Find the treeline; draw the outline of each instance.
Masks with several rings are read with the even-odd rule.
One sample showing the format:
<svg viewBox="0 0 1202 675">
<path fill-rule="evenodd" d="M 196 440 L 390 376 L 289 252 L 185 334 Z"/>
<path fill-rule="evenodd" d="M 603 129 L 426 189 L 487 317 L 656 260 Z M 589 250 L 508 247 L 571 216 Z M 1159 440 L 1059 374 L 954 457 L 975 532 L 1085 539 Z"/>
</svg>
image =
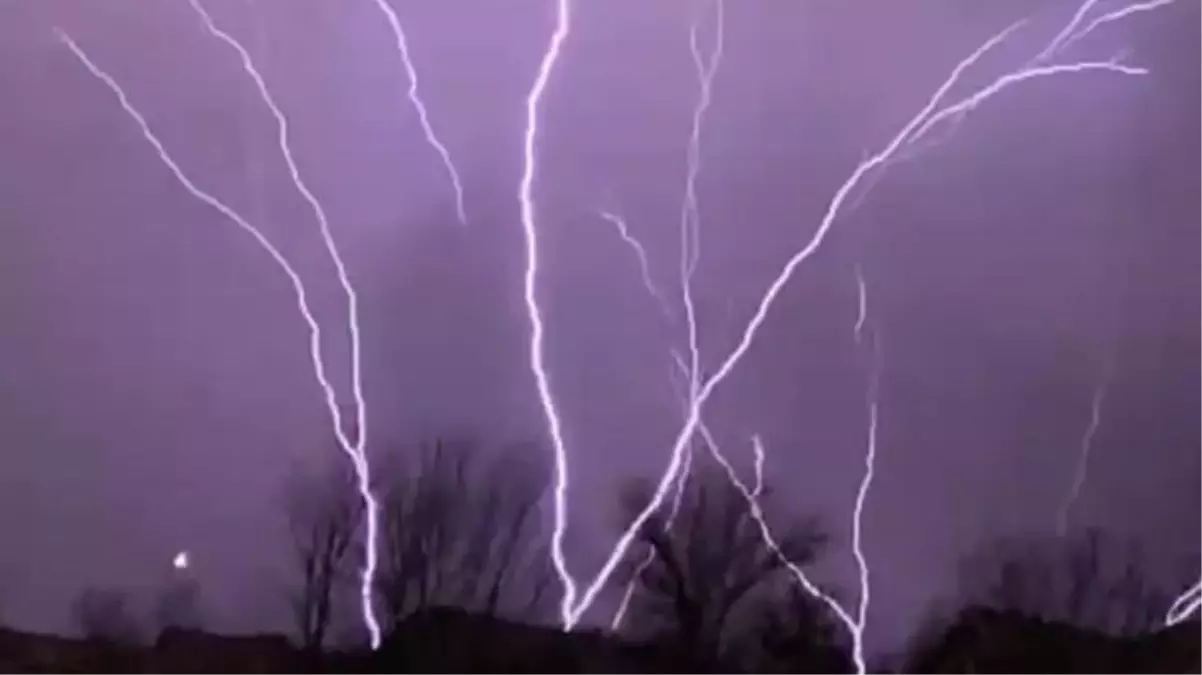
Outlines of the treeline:
<svg viewBox="0 0 1202 675">
<path fill-rule="evenodd" d="M 182 586 L 157 603 L 154 638 L 132 616 L 124 594 L 109 590 L 85 590 L 73 610 L 79 634 L 91 648 L 89 670 L 132 669 L 140 653 L 158 654 L 151 670 L 175 670 L 191 660 L 213 669 L 342 671 L 813 672 L 855 672 L 850 635 L 830 606 L 803 590 L 796 576 L 835 548 L 821 520 L 790 515 L 770 486 L 757 486 L 755 511 L 743 490 L 700 454 L 661 511 L 645 522 L 612 584 L 617 603 L 602 603 L 611 616 L 590 616 L 589 629 L 566 634 L 555 628 L 559 586 L 548 556 L 550 481 L 538 448 L 491 449 L 466 441 L 436 440 L 377 459 L 374 488 L 380 500 L 376 602 L 386 640 L 379 653 L 365 650 L 359 618 L 358 573 L 362 565 L 363 505 L 346 461 L 298 472 L 289 482 L 283 500 L 290 528 L 294 574 L 288 597 L 294 629 L 289 649 L 277 638 L 243 639 L 235 649 L 200 631 L 194 587 Z M 1092 529 L 1070 536 L 999 540 L 965 560 L 957 588 L 958 598 L 919 628 L 906 652 L 869 661 L 872 672 L 1180 672 L 1199 670 L 1198 624 L 1161 631 L 1162 617 L 1173 596 L 1146 576 L 1138 548 Z M 624 527 L 650 497 L 650 486 L 636 481 L 619 496 L 614 527 Z M 831 597 L 843 607 L 854 608 L 854 589 L 835 589 Z M 243 653 L 237 666 L 214 660 L 214 652 Z M 773 532 L 773 546 L 764 545 L 763 525 Z M 0 666 L 5 662 L 5 641 L 0 639 Z"/>
</svg>

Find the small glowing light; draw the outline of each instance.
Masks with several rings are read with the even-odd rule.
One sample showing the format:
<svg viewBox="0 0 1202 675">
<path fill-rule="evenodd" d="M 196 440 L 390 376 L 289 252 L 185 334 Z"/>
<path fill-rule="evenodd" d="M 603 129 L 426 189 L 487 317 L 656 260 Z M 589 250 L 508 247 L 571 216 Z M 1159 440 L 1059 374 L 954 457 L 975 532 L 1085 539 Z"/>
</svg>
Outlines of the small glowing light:
<svg viewBox="0 0 1202 675">
<path fill-rule="evenodd" d="M 184 570 L 188 568 L 190 564 L 189 555 L 187 551 L 179 551 L 172 560 L 172 567 L 177 570 Z"/>
</svg>

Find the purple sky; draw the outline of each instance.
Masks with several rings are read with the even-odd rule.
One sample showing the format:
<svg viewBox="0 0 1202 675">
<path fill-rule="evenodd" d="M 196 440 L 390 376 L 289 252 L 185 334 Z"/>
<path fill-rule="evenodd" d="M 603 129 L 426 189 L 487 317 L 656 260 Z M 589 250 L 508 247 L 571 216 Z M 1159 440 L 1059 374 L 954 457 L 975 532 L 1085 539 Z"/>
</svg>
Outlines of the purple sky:
<svg viewBox="0 0 1202 675">
<path fill-rule="evenodd" d="M 865 521 L 876 603 L 869 635 L 887 641 L 949 585 L 957 558 L 992 533 L 1050 530 L 1073 472 L 1094 389 L 1110 362 L 1113 372 L 1077 521 L 1137 535 L 1165 561 L 1199 553 L 1199 7 L 1185 1 L 1111 26 L 1075 46 L 1073 55 L 1106 58 L 1126 48 L 1150 76 L 1068 75 L 1019 86 L 970 117 L 953 141 L 891 171 L 789 285 L 741 367 L 712 400 L 709 418 L 739 466 L 749 466 L 751 433 L 764 436 L 770 480 L 798 510 L 821 511 L 839 538 L 821 578 L 852 588 L 846 530 L 863 457 L 865 375 L 851 335 L 856 316 L 855 264 L 864 267 L 873 322 L 884 338 L 879 473 Z M 335 453 L 308 363 L 306 337 L 284 278 L 251 239 L 179 188 L 111 96 L 52 35 L 59 24 L 124 86 L 179 161 L 206 188 L 250 216 L 302 267 L 326 321 L 339 321 L 342 302 L 311 214 L 288 182 L 270 118 L 230 49 L 208 35 L 185 3 L 8 0 L 0 5 L 0 311 L 5 317 L 0 395 L 0 604 L 7 620 L 35 629 L 65 628 L 69 603 L 83 585 L 147 586 L 167 577 L 175 551 L 189 548 L 214 623 L 235 630 L 282 627 L 285 545 L 280 486 L 294 468 Z M 517 191 L 523 102 L 552 25 L 550 0 L 397 2 L 433 121 L 463 174 L 469 225 L 456 223 L 449 183 L 403 95 L 407 82 L 383 16 L 367 0 L 209 0 L 216 21 L 247 43 L 293 125 L 295 155 L 328 212 L 362 298 L 369 402 L 376 447 L 446 429 L 498 440 L 544 438 L 527 360 Z M 687 45 L 692 3 L 578 0 L 573 31 L 546 99 L 538 188 L 549 362 L 565 419 L 573 469 L 571 563 L 586 578 L 614 540 L 616 489 L 626 478 L 661 471 L 680 420 L 667 376 L 668 331 L 640 284 L 635 259 L 596 209 L 616 206 L 648 245 L 654 274 L 666 285 L 674 273 L 687 129 L 697 90 Z M 708 364 L 725 354 L 772 276 L 814 229 L 831 195 L 866 151 L 875 151 L 910 118 L 956 62 L 1009 22 L 1039 10 L 1035 24 L 981 66 L 976 85 L 1035 54 L 1077 5 L 1071 2 L 728 2 L 726 48 L 704 133 L 700 200 L 704 243 L 697 288 Z"/>
</svg>

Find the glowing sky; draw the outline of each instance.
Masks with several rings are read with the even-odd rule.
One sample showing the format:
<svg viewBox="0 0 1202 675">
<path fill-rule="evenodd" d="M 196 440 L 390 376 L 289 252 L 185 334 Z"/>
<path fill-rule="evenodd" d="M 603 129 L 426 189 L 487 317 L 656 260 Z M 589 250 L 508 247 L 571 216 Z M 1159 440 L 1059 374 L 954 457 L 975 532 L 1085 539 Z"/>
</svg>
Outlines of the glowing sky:
<svg viewBox="0 0 1202 675">
<path fill-rule="evenodd" d="M 878 473 L 864 525 L 878 605 L 869 630 L 892 636 L 948 586 L 958 556 L 993 532 L 1054 531 L 1100 381 L 1108 388 L 1075 521 L 1139 535 L 1165 565 L 1199 551 L 1199 5 L 1186 0 L 1162 11 L 1109 27 L 1074 48 L 1102 59 L 1124 50 L 1152 74 L 1139 78 L 1085 75 L 1023 85 L 972 117 L 951 142 L 892 172 L 793 280 L 741 368 L 714 397 L 707 418 L 739 466 L 750 468 L 753 432 L 770 448 L 766 478 L 799 510 L 819 510 L 840 536 L 819 576 L 850 589 L 855 575 L 845 533 L 865 450 L 863 353 L 853 341 L 859 265 L 872 292 L 873 320 L 884 338 Z M 126 88 L 177 157 L 208 189 L 255 219 L 310 276 L 316 308 L 335 322 L 343 301 L 311 211 L 289 184 L 269 116 L 233 53 L 206 32 L 185 3 L 10 0 L 0 5 L 0 310 L 6 318 L 0 337 L 0 440 L 0 604 L 7 620 L 40 629 L 64 627 L 71 598 L 84 585 L 148 585 L 168 576 L 181 549 L 218 626 L 245 630 L 283 626 L 280 570 L 287 563 L 280 487 L 291 470 L 336 452 L 309 368 L 305 335 L 284 279 L 244 235 L 178 187 L 109 95 L 52 35 L 61 25 Z M 527 364 L 517 201 L 523 102 L 553 23 L 549 0 L 398 2 L 431 119 L 462 173 L 467 223 L 461 225 L 444 165 L 424 138 L 386 20 L 370 1 L 210 0 L 213 17 L 248 46 L 291 121 L 296 159 L 324 204 L 361 296 L 366 384 L 378 447 L 444 430 L 507 441 L 544 438 Z M 653 276 L 674 279 L 685 152 L 697 87 L 687 41 L 691 3 L 580 0 L 544 113 L 538 190 L 549 362 L 567 426 L 574 480 L 568 550 L 574 568 L 591 574 L 614 539 L 616 491 L 624 479 L 661 472 L 681 418 L 665 359 L 669 335 L 628 248 L 598 210 L 618 211 L 647 246 Z M 713 367 L 788 254 L 811 234 L 831 194 L 862 157 L 897 132 L 957 61 L 1011 21 L 1039 10 L 1036 26 L 984 61 L 977 85 L 1034 53 L 1075 2 L 734 2 L 726 10 L 725 54 L 706 121 L 698 193 L 704 251 L 695 284 L 704 362 Z"/>
</svg>

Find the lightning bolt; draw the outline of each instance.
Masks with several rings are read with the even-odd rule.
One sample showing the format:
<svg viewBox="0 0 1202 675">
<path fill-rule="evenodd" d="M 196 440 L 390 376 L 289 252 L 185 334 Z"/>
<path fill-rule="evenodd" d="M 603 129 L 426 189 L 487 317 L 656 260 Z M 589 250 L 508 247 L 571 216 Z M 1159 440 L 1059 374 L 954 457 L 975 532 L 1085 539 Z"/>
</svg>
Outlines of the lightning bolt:
<svg viewBox="0 0 1202 675">
<path fill-rule="evenodd" d="M 632 249 L 638 262 L 642 282 L 644 287 L 657 303 L 662 313 L 669 322 L 673 321 L 674 315 L 671 304 L 655 282 L 652 276 L 649 259 L 645 246 L 636 236 L 632 234 L 625 219 L 616 212 L 608 210 L 600 210 L 599 215 L 614 226 L 623 242 Z"/>
<path fill-rule="evenodd" d="M 1166 614 L 1165 621 L 1166 626 L 1171 627 L 1187 620 L 1199 612 L 1202 607 L 1202 580 L 1179 595 Z"/>
<path fill-rule="evenodd" d="M 755 476 L 754 488 L 749 489 L 720 452 L 704 423 L 700 424 L 700 432 L 713 457 L 723 466 L 730 481 L 742 495 L 767 547 L 790 572 L 799 585 L 813 597 L 825 604 L 845 627 L 852 639 L 852 657 L 858 673 L 867 673 L 864 633 L 871 601 L 870 588 L 870 570 L 863 544 L 863 515 L 875 472 L 879 410 L 878 399 L 880 359 L 880 339 L 874 332 L 872 340 L 872 365 L 867 397 L 868 425 L 868 445 L 865 457 L 865 469 L 857 490 L 852 521 L 852 547 L 859 579 L 859 594 L 854 616 L 835 597 L 824 591 L 806 575 L 803 569 L 784 554 L 766 520 L 759 499 L 763 490 L 763 477 L 767 454 L 761 436 L 752 436 Z M 867 284 L 858 265 L 856 269 L 858 312 L 853 332 L 856 344 L 861 344 L 868 317 Z"/>
<path fill-rule="evenodd" d="M 858 639 L 857 620 L 831 595 L 827 593 L 814 583 L 799 565 L 785 555 L 771 528 L 768 524 L 759 497 L 763 488 L 763 471 L 765 463 L 766 451 L 760 436 L 756 435 L 752 439 L 753 450 L 755 455 L 756 481 L 754 488 L 749 488 L 733 469 L 728 462 L 720 461 L 730 481 L 741 494 L 748 506 L 749 514 L 759 529 L 762 541 L 807 593 L 830 608 L 841 623 L 848 628 L 853 637 Z M 862 674 L 866 672 L 866 666 L 862 658 L 862 648 L 853 650 L 858 672 Z M 715 456 L 720 457 L 711 437 L 702 430 L 702 438 Z"/>
<path fill-rule="evenodd" d="M 246 179 L 253 192 L 253 201 L 249 210 L 255 222 L 264 223 L 268 221 L 268 205 L 264 159 L 261 145 L 258 138 L 253 136 L 253 124 L 247 123 L 244 128 L 244 143 L 248 149 L 246 160 Z M 250 51 L 257 54 L 267 53 L 267 33 L 262 14 L 258 10 L 255 0 L 243 0 L 244 10 L 252 16 L 253 28 L 253 36 Z"/>
<path fill-rule="evenodd" d="M 625 219 L 613 212 L 603 210 L 600 215 L 614 225 L 623 241 L 631 248 L 640 264 L 640 270 L 644 286 L 650 296 L 657 301 L 667 319 L 672 320 L 672 308 L 652 279 L 645 247 L 638 238 L 631 233 Z M 671 374 L 686 416 L 691 406 L 688 390 L 693 379 L 688 362 L 677 350 L 670 350 L 674 368 Z M 639 579 L 646 568 L 654 561 L 655 551 L 648 551 L 629 581 L 611 623 L 611 630 L 617 631 L 623 623 Z M 692 443 L 685 448 L 683 464 L 675 489 L 673 501 L 665 525 L 665 530 L 671 530 L 679 511 L 693 459 Z M 699 430 L 708 451 L 729 476 L 737 476 L 733 467 L 721 451 L 707 424 L 702 420 L 699 424 Z M 752 438 L 755 455 L 755 487 L 751 492 L 751 498 L 758 498 L 763 489 L 764 450 L 757 436 Z"/>
<path fill-rule="evenodd" d="M 762 494 L 764 487 L 764 469 L 766 461 L 765 451 L 763 445 L 762 440 L 759 435 L 752 436 L 752 442 L 754 461 L 753 465 L 755 482 L 754 487 L 751 493 L 754 498 L 758 498 Z M 707 435 L 704 428 L 702 428 L 703 437 Z"/>
<path fill-rule="evenodd" d="M 1169 5 L 1177 0 L 1150 0 L 1129 4 L 1095 17 L 1083 28 L 1079 27 L 1089 13 L 1097 4 L 1099 0 L 1086 0 L 1078 9 L 1070 21 L 1032 61 L 1037 62 L 1045 61 L 1059 52 L 1065 51 L 1074 44 L 1105 24 L 1125 18 L 1141 12 L 1145 12 Z"/>
<path fill-rule="evenodd" d="M 689 45 L 699 87 L 699 95 L 692 116 L 692 124 L 687 148 L 685 184 L 681 210 L 681 241 L 680 274 L 681 294 L 685 317 L 689 357 L 689 401 L 695 401 L 701 377 L 699 338 L 695 305 L 692 292 L 692 279 L 700 259 L 700 215 L 696 186 L 697 179 L 701 169 L 701 136 L 705 115 L 711 105 L 713 81 L 721 61 L 724 44 L 724 0 L 716 0 L 714 4 L 715 16 L 715 29 L 714 46 L 707 61 L 703 56 L 699 43 L 697 21 L 690 26 Z"/>
<path fill-rule="evenodd" d="M 530 325 L 529 348 L 530 363 L 554 456 L 555 483 L 554 488 L 554 527 L 551 539 L 551 559 L 564 592 L 560 604 L 561 620 L 566 630 L 574 627 L 577 584 L 566 564 L 564 548 L 568 514 L 567 507 L 567 492 L 569 488 L 569 471 L 566 445 L 562 431 L 562 423 L 551 387 L 545 362 L 544 323 L 537 293 L 539 270 L 539 242 L 533 190 L 536 173 L 537 141 L 540 129 L 539 114 L 543 97 L 571 27 L 571 0 L 555 0 L 555 26 L 547 48 L 540 61 L 534 82 L 526 97 L 525 126 L 523 136 L 523 167 L 518 190 L 520 216 L 526 251 L 526 267 L 524 275 L 524 300 Z"/>
<path fill-rule="evenodd" d="M 1005 74 L 970 95 L 948 104 L 945 100 L 967 71 L 1025 24 L 1021 21 L 999 32 L 958 63 L 925 104 L 879 151 L 862 159 L 835 192 L 812 234 L 786 261 L 758 301 L 737 342 L 707 377 L 702 376 L 698 331 L 690 282 L 700 261 L 700 223 L 695 184 L 700 168 L 700 133 L 723 48 L 723 3 L 716 0 L 717 25 L 715 45 L 708 59 L 702 58 L 695 22 L 690 30 L 690 48 L 701 88 L 690 137 L 685 195 L 681 211 L 681 293 L 688 333 L 688 358 L 672 352 L 678 370 L 688 381 L 687 412 L 651 499 L 621 534 L 598 573 L 583 585 L 569 571 L 564 551 L 569 512 L 569 452 L 545 357 L 546 327 L 538 292 L 541 267 L 535 186 L 543 101 L 571 29 L 572 0 L 554 0 L 554 26 L 525 101 L 521 172 L 517 192 L 526 261 L 523 277 L 523 297 L 529 326 L 529 361 L 552 450 L 554 467 L 554 529 L 551 540 L 551 559 L 563 589 L 559 613 L 564 629 L 572 629 L 588 611 L 628 551 L 637 532 L 675 490 L 674 511 L 679 504 L 691 463 L 693 438 L 697 434 L 745 498 L 766 545 L 777 553 L 806 591 L 829 607 L 854 637 L 857 671 L 864 673 L 862 634 L 869 603 L 869 574 L 860 539 L 862 511 L 872 482 L 876 446 L 879 339 L 873 338 L 874 367 L 868 395 L 869 437 L 864 474 L 856 499 L 852 533 L 862 589 L 855 617 L 810 580 L 800 568 L 783 557 L 759 505 L 767 453 L 759 435 L 751 439 L 755 458 L 755 485 L 749 489 L 720 451 L 701 414 L 710 396 L 742 362 L 780 293 L 801 265 L 818 252 L 855 190 L 868 194 L 890 165 L 908 159 L 930 143 L 932 128 L 956 129 L 974 110 L 1013 85 L 1050 76 L 1095 72 L 1137 76 L 1149 71 L 1122 63 L 1120 59 L 1051 63 L 1063 52 L 1101 26 L 1170 4 L 1175 0 L 1145 0 L 1088 18 L 1099 0 L 1085 0 L 1067 24 L 1028 64 Z M 64 30 L 54 32 L 92 76 L 109 89 L 179 184 L 189 193 L 249 234 L 289 279 L 299 313 L 307 326 L 313 373 L 322 392 L 341 449 L 354 465 L 368 521 L 361 589 L 362 608 L 374 649 L 381 641 L 371 596 L 375 563 L 376 503 L 370 488 L 370 469 L 365 452 L 366 414 L 361 381 L 359 324 L 356 295 L 329 228 L 323 207 L 304 182 L 291 153 L 287 121 L 242 45 L 215 25 L 198 0 L 188 0 L 210 33 L 235 49 L 277 123 L 279 144 L 295 186 L 314 211 L 324 241 L 347 299 L 347 328 L 351 337 L 351 385 L 356 406 L 357 433 L 353 443 L 344 428 L 342 414 L 321 353 L 321 327 L 308 301 L 303 280 L 286 258 L 258 228 L 212 194 L 200 188 L 176 162 L 115 79 L 95 64 Z M 374 0 L 391 27 L 409 82 L 408 97 L 417 112 L 427 142 L 438 152 L 454 188 L 458 220 L 466 222 L 461 180 L 448 151 L 435 134 L 418 89 L 418 80 L 401 23 L 386 0 Z M 1202 600 L 1202 582 L 1185 591 L 1170 608 L 1165 621 L 1172 625 L 1196 613 Z M 859 344 L 867 315 L 867 295 L 862 275 L 857 271 L 860 313 L 854 330 Z M 1095 397 L 1095 419 L 1101 398 Z"/>
<path fill-rule="evenodd" d="M 865 477 L 861 483 L 856 502 L 856 515 L 853 521 L 853 543 L 859 568 L 861 588 L 857 617 L 852 617 L 830 596 L 820 591 L 794 562 L 786 558 L 766 521 L 759 500 L 764 488 L 764 470 L 767 454 L 761 437 L 757 434 L 751 438 L 754 461 L 754 486 L 749 488 L 723 453 L 703 418 L 698 425 L 702 440 L 711 457 L 717 462 L 748 505 L 750 514 L 768 548 L 810 592 L 835 608 L 853 635 L 853 657 L 862 673 L 866 670 L 862 635 L 868 609 L 868 566 L 862 551 L 860 532 L 861 513 L 871 484 L 875 453 L 877 407 L 875 393 L 876 371 L 874 367 L 869 399 L 870 426 L 869 435 L 869 449 Z M 672 316 L 671 308 L 652 279 L 646 248 L 631 231 L 624 218 L 611 211 L 602 211 L 601 216 L 611 223 L 637 259 L 644 287 L 650 297 L 655 298 L 667 318 Z M 641 574 L 654 561 L 655 553 L 650 550 L 637 567 L 624 592 L 611 624 L 611 629 L 616 631 L 622 625 Z M 674 497 L 664 528 L 671 529 L 679 511 L 683 490 L 693 458 L 691 442 L 685 449 L 682 469 L 674 489 Z M 857 266 L 858 314 L 854 330 L 856 342 L 860 343 L 867 316 L 867 294 L 864 279 Z M 678 389 L 683 389 L 690 378 L 690 365 L 678 351 L 672 350 Z M 691 408 L 688 392 L 678 391 L 684 403 L 686 416 Z"/>
<path fill-rule="evenodd" d="M 649 549 L 643 559 L 636 567 L 626 587 L 610 625 L 612 631 L 618 631 L 624 622 L 631 601 L 645 570 L 654 560 L 656 556 L 654 549 Z M 670 532 L 678 516 L 691 470 L 693 458 L 692 445 L 686 451 L 683 468 L 679 475 L 668 516 L 664 522 L 664 531 Z M 678 353 L 673 353 L 676 358 L 674 364 L 680 369 L 671 371 L 672 381 L 676 384 L 683 410 L 687 413 L 689 402 L 687 392 L 687 380 L 689 376 L 683 360 Z M 632 246 L 638 246 L 637 240 L 631 240 Z"/>
<path fill-rule="evenodd" d="M 416 112 L 427 143 L 437 152 L 452 184 L 454 192 L 458 220 L 465 225 L 467 221 L 462 185 L 458 171 L 453 162 L 449 151 L 436 134 L 431 123 L 427 109 L 418 91 L 419 86 L 418 75 L 409 51 L 407 37 L 399 17 L 387 0 L 373 0 L 378 9 L 384 14 L 394 36 L 396 49 L 400 57 L 408 79 L 407 97 Z"/>
<path fill-rule="evenodd" d="M 698 80 L 699 94 L 693 115 L 686 155 L 685 183 L 682 200 L 680 234 L 681 248 L 679 274 L 689 356 L 688 363 L 674 350 L 672 354 L 680 375 L 687 381 L 682 397 L 686 416 L 695 399 L 701 376 L 701 363 L 698 328 L 691 284 L 700 258 L 700 214 L 696 186 L 701 167 L 701 135 L 705 115 L 711 103 L 713 81 L 721 61 L 724 38 L 724 0 L 715 0 L 716 19 L 715 44 L 708 59 L 703 56 L 698 38 L 698 21 L 691 25 L 689 35 L 690 51 Z M 646 249 L 638 239 L 630 233 L 624 219 L 612 212 L 602 211 L 601 216 L 614 225 L 623 241 L 631 248 L 638 260 L 644 287 L 660 306 L 665 317 L 670 323 L 674 316 L 671 305 L 652 279 Z M 642 574 L 655 558 L 655 551 L 648 551 L 629 582 L 610 627 L 616 631 L 623 621 L 635 588 Z M 678 513 L 692 462 L 692 443 L 685 446 L 683 466 L 665 528 L 670 530 Z M 713 456 L 728 466 L 710 437 L 709 447 Z"/>
<path fill-rule="evenodd" d="M 774 302 L 797 268 L 819 250 L 852 190 L 872 171 L 883 165 L 904 146 L 917 140 L 914 133 L 926 120 L 969 111 L 1011 85 L 1032 79 L 1059 74 L 1104 71 L 1132 75 L 1146 74 L 1146 69 L 1126 66 L 1114 61 L 1076 63 L 1028 68 L 1002 76 L 993 83 L 967 98 L 940 109 L 939 104 L 967 70 L 987 52 L 998 45 L 1022 24 L 1015 24 L 990 39 L 958 64 L 925 105 L 882 150 L 860 163 L 836 192 L 817 228 L 806 244 L 788 259 L 782 271 L 769 286 L 747 324 L 738 343 L 709 378 L 700 387 L 689 415 L 673 446 L 669 465 L 662 476 L 657 493 L 619 539 L 606 562 L 582 594 L 571 617 L 570 625 L 590 606 L 631 543 L 635 532 L 660 506 L 680 466 L 683 449 L 697 429 L 701 409 L 715 388 L 722 383 L 739 363 L 750 347 Z"/>
<path fill-rule="evenodd" d="M 610 625 L 610 629 L 615 632 L 619 630 L 624 622 L 640 578 L 649 565 L 655 560 L 655 554 L 653 550 L 649 550 L 643 560 L 639 563 L 626 587 Z M 664 527 L 667 532 L 671 530 L 678 515 L 690 472 L 692 457 L 692 451 L 686 452 L 685 467 L 681 472 L 675 488 L 675 493 L 668 517 L 665 521 Z"/>
<path fill-rule="evenodd" d="M 864 471 L 856 494 L 852 522 L 852 549 L 859 577 L 859 592 L 854 627 L 849 627 L 853 642 L 853 658 L 860 673 L 866 672 L 865 646 L 864 635 L 871 600 L 870 569 L 863 543 L 863 519 L 865 507 L 875 473 L 879 411 L 879 385 L 881 362 L 881 340 L 878 327 L 872 334 L 872 360 L 866 401 L 868 420 L 867 449 L 864 460 Z M 868 302 L 867 285 L 861 269 L 857 264 L 855 271 L 857 286 L 858 315 L 853 331 L 856 344 L 862 344 L 868 315 Z"/>
<path fill-rule="evenodd" d="M 195 183 L 172 157 L 145 118 L 131 102 L 126 92 L 112 76 L 98 66 L 64 30 L 56 28 L 54 32 L 86 69 L 116 96 L 121 107 L 139 128 L 144 138 L 155 150 L 160 160 L 191 195 L 217 211 L 255 239 L 259 246 L 265 250 L 290 281 L 299 311 L 309 330 L 310 356 L 315 377 L 323 393 L 337 441 L 354 466 L 358 479 L 358 486 L 368 514 L 369 532 L 374 526 L 376 503 L 368 482 L 369 468 L 361 447 L 347 437 L 335 390 L 326 373 L 326 366 L 321 354 L 321 327 L 309 304 L 306 289 L 302 279 L 285 257 L 262 232 L 233 209 Z M 374 537 L 370 537 L 365 545 L 368 555 L 363 574 L 363 594 L 364 614 L 374 648 L 380 644 L 380 631 L 371 602 L 371 580 L 374 573 L 375 554 Z M 293 178 L 308 198 L 312 197 L 300 180 L 287 150 L 286 124 L 274 104 L 270 104 L 281 125 L 281 142 L 293 173 Z M 361 397 L 356 396 L 360 443 L 364 437 L 364 409 Z M 324 225 L 323 214 L 323 231 L 332 255 L 341 268 L 340 259 Z M 216 30 L 201 6 L 190 0 L 212 30 Z M 349 297 L 353 299 L 354 294 L 343 272 L 342 278 Z M 352 321 L 351 326 L 353 343 L 357 345 L 357 325 Z M 238 46 L 246 64 L 250 62 L 244 49 Z M 352 379 L 358 384 L 357 366 L 353 368 Z M 322 212 L 318 202 L 314 198 L 311 202 L 318 212 Z M 255 74 L 261 93 L 267 91 Z"/>
<path fill-rule="evenodd" d="M 1030 59 L 1021 71 L 1013 74 L 1025 79 L 1035 76 L 1054 74 L 1037 68 L 1052 58 L 1060 55 L 1073 45 L 1106 24 L 1169 5 L 1177 0 L 1147 0 L 1126 5 L 1100 15 L 1091 20 L 1083 27 L 1081 25 L 1099 0 L 1085 0 L 1067 23 L 1040 52 Z M 914 133 L 914 140 L 888 160 L 881 168 L 910 161 L 924 153 L 951 140 L 955 135 L 968 112 L 977 105 L 966 100 L 964 106 L 929 119 Z M 870 178 L 849 210 L 855 210 L 885 173 L 880 171 Z M 928 132 L 941 123 L 945 123 L 945 132 L 938 136 L 928 138 Z M 1096 70 L 1103 64 L 1078 64 L 1089 65 L 1089 69 Z M 993 95 L 982 90 L 986 97 Z M 998 83 L 1003 87 L 1010 83 Z"/>
<path fill-rule="evenodd" d="M 710 456 L 716 461 L 747 504 L 751 518 L 768 548 L 806 590 L 829 606 L 852 633 L 855 645 L 853 654 L 860 672 L 866 672 L 866 664 L 863 659 L 862 628 L 867 611 L 867 566 L 861 554 L 862 603 L 859 617 L 853 617 L 831 596 L 825 593 L 807 577 L 802 569 L 785 555 L 766 520 L 759 499 L 764 489 L 764 471 L 767 453 L 761 435 L 752 435 L 754 483 L 750 489 L 721 450 L 705 419 L 699 419 L 698 432 Z M 630 248 L 639 262 L 645 289 L 651 297 L 657 299 L 665 314 L 671 317 L 671 306 L 661 300 L 664 296 L 652 280 L 645 247 L 631 231 L 624 218 L 612 212 L 603 211 L 601 216 L 614 225 L 621 238 Z M 641 574 L 654 559 L 654 553 L 649 551 L 637 568 L 626 588 L 611 624 L 611 630 L 618 630 L 623 622 Z M 670 529 L 678 513 L 684 485 L 693 459 L 691 442 L 683 450 L 682 467 L 674 488 L 674 499 L 664 527 Z M 671 350 L 678 388 L 686 388 L 684 382 L 691 381 L 690 365 L 678 350 Z M 857 268 L 859 296 L 859 313 L 855 330 L 857 342 L 867 317 L 866 286 Z M 871 457 L 875 457 L 875 397 L 869 399 L 871 406 L 870 449 Z M 857 514 L 861 512 L 871 479 L 868 472 L 857 501 Z M 678 392 L 684 401 L 687 415 L 693 411 L 693 403 L 686 392 Z M 858 515 L 854 539 L 859 550 Z"/>
<path fill-rule="evenodd" d="M 353 444 L 345 433 L 338 433 L 337 437 L 342 449 L 352 461 L 356 475 L 356 484 L 365 507 L 364 566 L 361 574 L 360 599 L 363 620 L 369 631 L 372 649 L 377 648 L 381 641 L 381 628 L 375 616 L 373 591 L 378 558 L 377 550 L 379 507 L 371 488 L 370 465 L 366 455 L 367 410 L 362 381 L 361 335 L 357 293 L 350 279 L 346 264 L 333 237 L 325 209 L 304 180 L 291 149 L 289 124 L 249 53 L 239 41 L 219 27 L 198 0 L 188 0 L 190 5 L 199 16 L 208 32 L 229 46 L 237 53 L 244 71 L 252 80 L 262 100 L 271 113 L 277 125 L 277 142 L 294 186 L 313 211 L 326 250 L 335 268 L 338 279 L 347 300 L 347 326 L 350 344 L 350 379 L 356 414 L 356 437 Z"/>
<path fill-rule="evenodd" d="M 554 449 L 557 475 L 556 526 L 551 553 L 565 591 L 560 606 L 564 629 L 571 629 L 591 606 L 632 544 L 635 535 L 668 496 L 684 462 L 685 450 L 700 425 L 701 410 L 711 394 L 741 362 L 784 286 L 790 281 L 796 270 L 819 250 L 853 191 L 875 172 L 884 168 L 904 151 L 913 148 L 935 124 L 950 118 L 960 119 L 1012 85 L 1056 75 L 1102 72 L 1132 76 L 1147 74 L 1147 69 L 1125 65 L 1117 59 L 1029 65 L 1005 74 L 969 96 L 951 103 L 943 102 L 969 69 L 1026 23 L 1020 21 L 997 33 L 957 64 L 924 105 L 882 149 L 861 161 L 836 191 L 813 234 L 788 260 L 768 287 L 746 325 L 737 344 L 697 389 L 688 416 L 673 444 L 667 466 L 650 501 L 630 523 L 593 579 L 581 590 L 565 564 L 561 545 L 567 517 L 567 452 L 560 418 L 545 368 L 542 313 L 534 292 L 539 268 L 532 190 L 539 109 L 549 76 L 569 31 L 569 1 L 557 0 L 557 24 L 527 100 L 523 172 L 518 191 L 527 250 L 526 303 L 531 326 L 530 339 L 531 367 Z M 836 602 L 810 582 L 799 568 L 792 566 L 804 589 L 828 604 L 844 624 L 854 632 L 855 620 Z M 771 543 L 771 531 L 763 526 L 765 541 Z M 751 498 L 753 515 L 763 515 Z"/>
<path fill-rule="evenodd" d="M 1059 511 L 1057 519 L 1057 532 L 1059 536 L 1065 536 L 1069 528 L 1071 512 L 1080 495 L 1086 481 L 1089 461 L 1095 438 L 1101 422 L 1101 414 L 1107 390 L 1107 385 L 1104 381 L 1095 388 L 1091 401 L 1091 414 L 1090 421 L 1081 440 L 1079 452 L 1072 482 Z"/>
</svg>

